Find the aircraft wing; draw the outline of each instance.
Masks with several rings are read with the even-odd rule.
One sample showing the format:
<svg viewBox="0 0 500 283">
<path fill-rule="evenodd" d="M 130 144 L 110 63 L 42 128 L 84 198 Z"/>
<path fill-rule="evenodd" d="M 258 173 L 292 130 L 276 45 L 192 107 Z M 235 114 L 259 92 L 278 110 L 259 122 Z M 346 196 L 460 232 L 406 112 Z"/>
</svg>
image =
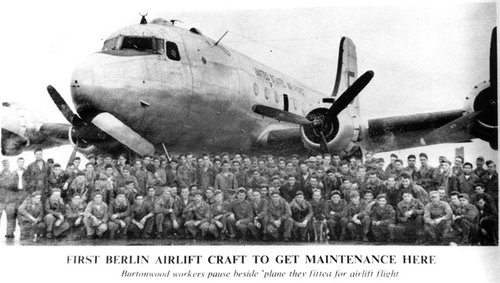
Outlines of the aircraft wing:
<svg viewBox="0 0 500 283">
<path fill-rule="evenodd" d="M 260 148 L 271 149 L 278 154 L 283 154 L 281 155 L 296 153 L 305 151 L 304 145 L 302 141 L 300 127 L 291 124 L 285 123 L 279 123 L 275 124 L 272 124 L 266 127 L 260 134 L 257 140 L 257 147 Z"/>
<path fill-rule="evenodd" d="M 428 113 L 372 119 L 368 121 L 368 127 L 363 139 L 364 147 L 368 150 L 376 152 L 381 152 L 444 143 L 451 143 L 470 142 L 474 137 L 470 132 L 470 127 L 472 127 L 475 119 L 470 115 L 464 115 L 463 109 Z"/>
<path fill-rule="evenodd" d="M 1 151 L 3 155 L 11 156 L 20 154 L 24 149 L 37 148 L 48 148 L 70 143 L 69 142 L 68 136 L 70 128 L 70 124 L 58 123 L 52 123 L 40 122 L 30 115 L 30 112 L 15 103 L 3 102 L 1 110 Z"/>
<path fill-rule="evenodd" d="M 24 150 L 38 148 L 49 148 L 59 146 L 65 144 L 69 144 L 68 133 L 71 125 L 55 123 L 49 123 L 45 124 L 41 124 L 31 128 L 20 129 L 17 131 L 14 129 L 6 129 L 2 124 L 1 135 L 1 154 L 7 156 L 12 156 L 20 154 Z"/>
</svg>

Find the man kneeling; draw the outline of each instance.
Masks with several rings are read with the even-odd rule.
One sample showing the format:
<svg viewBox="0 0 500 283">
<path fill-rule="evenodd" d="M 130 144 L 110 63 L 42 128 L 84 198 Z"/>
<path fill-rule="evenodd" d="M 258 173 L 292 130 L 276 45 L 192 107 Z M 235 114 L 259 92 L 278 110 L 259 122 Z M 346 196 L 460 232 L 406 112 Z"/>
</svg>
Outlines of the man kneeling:
<svg viewBox="0 0 500 283">
<path fill-rule="evenodd" d="M 201 237 L 205 238 L 209 227 L 210 213 L 210 209 L 209 205 L 203 201 L 202 191 L 196 190 L 194 194 L 194 201 L 189 203 L 184 210 L 183 214 L 184 214 L 186 219 L 191 219 L 186 221 L 184 225 L 194 239 L 196 239 L 198 232 L 202 231 L 201 232 Z"/>
<path fill-rule="evenodd" d="M 100 239 L 107 230 L 108 214 L 108 208 L 107 204 L 103 202 L 103 198 L 102 193 L 98 192 L 94 194 L 93 200 L 88 203 L 85 211 L 84 222 L 87 232 L 87 238 L 93 238 L 95 233 Z"/>
<path fill-rule="evenodd" d="M 117 231 L 120 238 L 124 238 L 126 234 L 127 229 L 130 222 L 130 206 L 126 197 L 123 191 L 119 191 L 115 199 L 111 201 L 109 209 L 109 220 L 108 224 L 110 233 L 110 239 L 115 239 L 116 233 Z"/>
<path fill-rule="evenodd" d="M 135 201 L 131 208 L 130 216 L 131 222 L 127 231 L 127 232 L 131 238 L 142 238 L 147 239 L 151 238 L 151 233 L 154 225 L 153 218 L 154 216 L 153 209 L 149 203 L 145 202 L 141 194 L 137 194 L 135 197 Z"/>
<path fill-rule="evenodd" d="M 375 241 L 382 241 L 388 239 L 390 243 L 394 240 L 395 218 L 395 212 L 392 206 L 387 203 L 387 197 L 384 193 L 377 196 L 377 204 L 374 205 L 371 211 L 371 217 L 372 231 L 375 237 Z"/>
</svg>

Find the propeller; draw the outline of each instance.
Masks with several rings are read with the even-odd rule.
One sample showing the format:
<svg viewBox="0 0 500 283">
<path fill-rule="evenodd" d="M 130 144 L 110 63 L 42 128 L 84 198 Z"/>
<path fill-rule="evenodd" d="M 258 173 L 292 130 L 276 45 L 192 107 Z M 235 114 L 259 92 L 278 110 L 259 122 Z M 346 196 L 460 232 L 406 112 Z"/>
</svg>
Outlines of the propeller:
<svg viewBox="0 0 500 283">
<path fill-rule="evenodd" d="M 74 150 L 69 160 L 72 160 L 79 145 L 100 142 L 109 142 L 111 137 L 141 155 L 154 154 L 154 146 L 110 113 L 104 112 L 100 113 L 93 117 L 85 117 L 86 121 L 73 112 L 67 103 L 53 86 L 49 85 L 47 89 L 50 96 L 60 111 L 69 123 L 73 126 L 72 132 L 76 138 Z"/>
<path fill-rule="evenodd" d="M 432 144 L 440 142 L 446 142 L 449 136 L 459 134 L 468 128 L 473 123 L 477 121 L 488 121 L 489 124 L 494 124 L 496 127 L 497 115 L 497 93 L 498 89 L 497 80 L 497 29 L 496 27 L 492 30 L 492 34 L 490 44 L 489 72 L 490 78 L 490 86 L 479 94 L 478 95 L 474 103 L 474 108 L 475 110 L 444 125 L 427 134 L 420 140 L 421 144 Z M 490 144 L 497 141 L 496 131 L 492 140 L 490 140 Z"/>
<path fill-rule="evenodd" d="M 66 102 L 58 92 L 52 85 L 48 85 L 50 86 L 47 86 L 47 90 L 54 103 L 55 103 L 57 107 L 69 123 L 74 124 L 76 118 L 81 120 L 79 116 L 74 113 Z"/>
<path fill-rule="evenodd" d="M 371 80 L 375 74 L 371 70 L 366 72 L 361 76 L 347 89 L 342 93 L 338 99 L 334 101 L 331 107 L 323 114 L 308 118 L 276 108 L 262 105 L 255 105 L 251 108 L 255 113 L 281 121 L 287 122 L 304 126 L 313 126 L 320 138 L 319 142 L 322 150 L 326 152 L 328 151 L 328 141 L 325 134 L 327 122 L 334 120 L 340 112 L 342 112 L 357 96 Z"/>
<path fill-rule="evenodd" d="M 428 134 L 423 138 L 419 141 L 422 145 L 439 143 L 444 142 L 453 134 L 457 133 L 468 127 L 470 124 L 474 122 L 477 116 L 478 116 L 485 111 L 475 111 L 454 120 L 442 126 Z M 468 136 L 464 139 L 468 140 Z"/>
<path fill-rule="evenodd" d="M 355 81 L 332 105 L 327 115 L 328 118 L 334 118 L 343 110 L 349 105 L 371 80 L 374 76 L 374 72 L 370 70 L 366 72 Z"/>
<path fill-rule="evenodd" d="M 261 105 L 255 105 L 251 108 L 255 113 L 271 118 L 273 118 L 277 120 L 301 125 L 309 125 L 313 122 L 302 116 L 286 111 L 267 106 Z"/>
</svg>

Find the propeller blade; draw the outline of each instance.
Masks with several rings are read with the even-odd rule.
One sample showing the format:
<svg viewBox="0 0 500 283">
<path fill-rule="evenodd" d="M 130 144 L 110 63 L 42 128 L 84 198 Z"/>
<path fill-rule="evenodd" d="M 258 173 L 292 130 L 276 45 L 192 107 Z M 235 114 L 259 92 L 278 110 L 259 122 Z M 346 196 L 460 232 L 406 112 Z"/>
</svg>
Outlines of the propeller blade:
<svg viewBox="0 0 500 283">
<path fill-rule="evenodd" d="M 482 111 L 476 111 L 471 113 L 467 114 L 448 123 L 440 127 L 423 137 L 420 141 L 422 145 L 439 143 L 440 142 L 446 142 L 448 139 L 448 137 L 461 131 L 474 121 L 478 115 L 484 112 Z"/>
<path fill-rule="evenodd" d="M 75 146 L 74 144 L 73 150 L 70 156 L 67 164 L 71 164 L 69 163 L 73 162 L 74 159 L 76 155 L 76 153 L 78 149 L 78 141 L 76 141 Z"/>
<path fill-rule="evenodd" d="M 73 124 L 75 116 L 78 117 L 71 109 L 69 106 L 58 92 L 53 86 L 49 85 L 48 87 L 47 85 L 47 90 L 54 103 L 55 103 L 57 107 L 69 123 Z"/>
<path fill-rule="evenodd" d="M 309 125 L 313 122 L 302 116 L 286 111 L 262 105 L 254 105 L 252 108 L 253 111 L 258 114 L 281 121 L 297 124 L 302 125 Z"/>
<path fill-rule="evenodd" d="M 490 49 L 490 65 L 489 63 L 490 71 L 490 82 L 491 86 L 494 91 L 494 93 L 497 93 L 497 27 L 495 27 L 492 32 L 491 42 Z"/>
<path fill-rule="evenodd" d="M 348 106 L 363 89 L 370 81 L 374 77 L 374 72 L 370 70 L 366 72 L 355 81 L 332 105 L 327 115 L 327 116 L 332 118 L 335 117 Z"/>
<path fill-rule="evenodd" d="M 328 152 L 328 142 L 325 136 L 323 131 L 321 129 L 320 133 L 321 139 L 320 143 L 321 147 L 324 152 Z"/>
<path fill-rule="evenodd" d="M 117 140 L 124 145 L 128 147 L 132 150 L 141 155 L 152 155 L 154 152 L 154 146 L 140 135 L 111 114 L 106 112 L 104 112 L 97 115 L 92 121 L 93 124 L 103 131 Z"/>
</svg>

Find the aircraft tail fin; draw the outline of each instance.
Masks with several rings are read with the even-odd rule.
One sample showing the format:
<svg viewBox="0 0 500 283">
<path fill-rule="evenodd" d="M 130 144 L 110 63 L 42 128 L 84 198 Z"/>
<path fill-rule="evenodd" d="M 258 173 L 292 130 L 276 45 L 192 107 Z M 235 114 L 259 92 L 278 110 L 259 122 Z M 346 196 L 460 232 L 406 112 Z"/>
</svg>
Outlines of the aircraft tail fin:
<svg viewBox="0 0 500 283">
<path fill-rule="evenodd" d="M 332 93 L 332 97 L 342 94 L 346 89 L 352 85 L 357 78 L 357 61 L 356 48 L 353 42 L 350 38 L 346 37 L 342 37 L 339 48 L 339 53 L 337 71 L 335 83 L 334 88 Z"/>
</svg>

